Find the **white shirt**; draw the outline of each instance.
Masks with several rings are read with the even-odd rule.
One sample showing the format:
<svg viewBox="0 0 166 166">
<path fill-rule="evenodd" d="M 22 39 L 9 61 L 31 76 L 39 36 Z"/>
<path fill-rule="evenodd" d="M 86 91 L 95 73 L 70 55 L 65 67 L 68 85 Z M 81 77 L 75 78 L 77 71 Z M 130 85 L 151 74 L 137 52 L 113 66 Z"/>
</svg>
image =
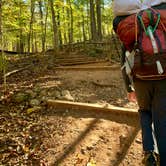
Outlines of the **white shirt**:
<svg viewBox="0 0 166 166">
<path fill-rule="evenodd" d="M 140 11 L 148 8 L 152 6 L 162 4 L 160 3 L 166 2 L 166 0 L 114 0 L 113 5 L 113 11 L 115 16 L 128 15 L 136 13 Z"/>
</svg>

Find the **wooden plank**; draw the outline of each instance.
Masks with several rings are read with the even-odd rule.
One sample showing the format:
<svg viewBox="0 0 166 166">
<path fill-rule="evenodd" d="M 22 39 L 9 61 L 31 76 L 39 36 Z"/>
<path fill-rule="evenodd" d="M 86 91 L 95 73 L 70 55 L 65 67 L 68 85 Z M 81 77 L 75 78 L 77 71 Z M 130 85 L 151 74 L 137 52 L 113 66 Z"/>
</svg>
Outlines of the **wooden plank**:
<svg viewBox="0 0 166 166">
<path fill-rule="evenodd" d="M 58 64 L 64 66 L 71 66 L 85 64 L 89 64 L 102 63 L 107 61 L 103 60 L 98 61 L 100 60 L 94 61 L 95 60 L 92 60 L 88 61 L 84 61 L 80 62 L 82 61 L 76 62 L 72 61 L 74 62 L 65 62 L 67 63 L 63 62 L 65 63 L 61 62 L 57 62 Z M 55 63 L 56 63 L 56 62 L 55 62 Z"/>
<path fill-rule="evenodd" d="M 65 61 L 70 62 L 74 62 L 87 61 L 99 61 L 104 60 L 107 61 L 104 59 L 99 58 L 101 59 L 98 58 L 97 60 L 97 58 L 89 57 L 74 57 L 76 58 L 69 57 L 61 58 L 57 57 L 56 59 L 55 57 L 55 61 L 62 62 L 67 62 Z"/>
<path fill-rule="evenodd" d="M 120 70 L 120 66 L 116 65 L 117 66 L 81 66 L 83 67 L 79 66 L 67 66 L 59 67 L 55 67 L 56 70 L 79 70 L 84 71 L 91 70 L 89 71 L 94 70 L 94 71 L 101 70 L 118 70 L 116 69 Z"/>
<path fill-rule="evenodd" d="M 9 77 L 9 76 L 22 71 L 27 69 L 31 67 L 33 65 L 28 65 L 28 66 L 18 69 L 11 71 L 5 74 L 5 77 Z"/>
<path fill-rule="evenodd" d="M 93 104 L 87 103 L 75 102 L 59 100 L 51 100 L 51 99 L 46 101 L 47 105 L 47 106 L 52 107 L 61 108 L 70 109 L 85 110 L 102 111 L 108 111 L 113 114 L 120 115 L 134 116 L 138 116 L 138 113 L 136 109 L 132 109 L 128 108 L 120 107 L 109 105 L 105 105 Z"/>
</svg>

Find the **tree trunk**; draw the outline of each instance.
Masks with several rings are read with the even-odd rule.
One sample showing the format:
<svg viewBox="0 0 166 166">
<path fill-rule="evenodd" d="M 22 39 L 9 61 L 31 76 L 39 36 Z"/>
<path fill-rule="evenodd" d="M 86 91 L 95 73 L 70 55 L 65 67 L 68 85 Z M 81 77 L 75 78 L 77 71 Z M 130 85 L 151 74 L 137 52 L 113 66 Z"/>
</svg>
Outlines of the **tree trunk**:
<svg viewBox="0 0 166 166">
<path fill-rule="evenodd" d="M 52 18 L 53 31 L 54 35 L 53 41 L 54 51 L 54 55 L 56 56 L 57 55 L 59 51 L 58 36 L 58 30 L 56 20 L 54 7 L 53 2 L 53 0 L 49 0 L 51 10 Z"/>
<path fill-rule="evenodd" d="M 101 0 L 96 0 L 96 6 L 97 20 L 97 32 L 98 40 L 100 40 L 101 42 L 102 38 L 102 32 L 101 19 Z"/>
<path fill-rule="evenodd" d="M 94 0 L 90 0 L 90 15 L 91 29 L 91 40 L 96 41 L 97 40 L 96 25 L 96 21 L 94 7 Z"/>
<path fill-rule="evenodd" d="M 62 40 L 61 27 L 60 29 L 61 24 L 60 17 L 60 13 L 58 9 L 57 16 L 58 28 L 59 32 L 58 30 L 59 38 L 59 42 L 60 46 L 62 46 L 62 42 L 63 44 Z"/>
<path fill-rule="evenodd" d="M 84 12 L 84 8 L 81 9 L 82 15 L 82 32 L 83 40 L 84 42 L 88 39 L 86 37 L 85 26 L 85 21 Z"/>
<path fill-rule="evenodd" d="M 0 45 L 2 49 L 2 0 L 0 0 Z"/>
<path fill-rule="evenodd" d="M 3 57 L 3 38 L 2 34 L 3 36 L 2 31 L 2 0 L 0 0 L 0 46 L 2 50 L 2 52 L 0 52 L 0 82 L 2 85 L 3 79 L 3 66 L 2 68 L 3 65 L 3 61 L 2 63 Z"/>
<path fill-rule="evenodd" d="M 85 24 L 84 15 L 82 15 L 82 27 L 83 39 L 84 42 L 87 40 L 85 30 Z"/>
<path fill-rule="evenodd" d="M 43 1 L 39 0 L 38 4 L 39 2 L 39 6 L 40 16 L 41 22 L 40 20 L 41 30 L 41 34 L 42 32 L 41 37 L 42 47 L 42 51 L 44 54 L 45 50 L 45 39 L 44 28 L 44 24 L 43 17 L 44 19 L 43 14 L 42 6 L 42 2 Z"/>
<path fill-rule="evenodd" d="M 19 53 L 23 53 L 24 51 L 24 45 L 22 31 L 22 25 L 20 28 L 19 42 Z"/>
<path fill-rule="evenodd" d="M 87 12 L 86 19 L 86 27 L 88 27 L 87 30 L 87 34 L 89 40 L 91 37 L 91 31 L 90 18 L 89 20 L 90 16 L 90 12 L 89 7 L 90 5 L 88 1 L 86 3 L 86 7 L 87 11 L 85 12 Z"/>
<path fill-rule="evenodd" d="M 24 43 L 22 33 L 23 26 L 21 21 L 22 9 L 22 4 L 23 3 L 19 2 L 19 34 L 17 36 L 17 40 L 18 38 L 17 43 L 17 52 L 21 53 L 24 52 Z"/>
<path fill-rule="evenodd" d="M 33 51 L 33 25 L 34 13 L 35 5 L 34 7 L 34 2 L 35 1 L 31 0 L 31 15 L 29 27 L 28 41 L 28 54 L 30 54 L 30 47 L 32 43 L 32 53 Z"/>
<path fill-rule="evenodd" d="M 44 51 L 46 48 L 46 37 L 47 29 L 47 25 L 48 11 L 48 5 L 46 4 L 45 3 L 46 9 L 45 21 L 44 30 L 44 35 L 43 33 L 44 37 L 45 48 Z M 44 53 L 45 55 L 45 52 Z"/>
<path fill-rule="evenodd" d="M 62 33 L 63 39 L 63 43 L 66 44 L 68 43 L 67 35 L 68 31 L 67 24 L 66 25 L 67 20 L 66 22 L 66 18 L 65 14 L 62 14 L 62 19 L 65 23 L 63 29 L 63 35 Z M 67 12 L 65 9 L 64 5 L 62 11 L 63 13 Z M 67 2 L 63 0 L 63 3 Z M 67 15 L 67 17 L 68 17 L 68 16 Z"/>
<path fill-rule="evenodd" d="M 69 0 L 67 0 L 67 4 L 68 4 L 70 9 L 67 9 L 68 20 L 70 20 L 69 24 L 68 25 L 69 28 L 68 29 L 69 42 L 70 44 L 73 43 L 73 10 L 71 5 L 71 1 Z"/>
</svg>

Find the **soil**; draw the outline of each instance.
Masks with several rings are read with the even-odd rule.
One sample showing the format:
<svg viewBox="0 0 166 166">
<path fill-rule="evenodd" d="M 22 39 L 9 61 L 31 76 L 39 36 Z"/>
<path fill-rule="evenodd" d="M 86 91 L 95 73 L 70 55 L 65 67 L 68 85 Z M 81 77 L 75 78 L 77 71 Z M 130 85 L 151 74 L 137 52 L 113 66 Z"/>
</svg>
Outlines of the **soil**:
<svg viewBox="0 0 166 166">
<path fill-rule="evenodd" d="M 62 65 L 54 63 L 56 61 L 48 57 L 41 59 L 32 58 L 29 60 L 26 59 L 26 64 L 30 67 L 12 74 L 7 77 L 7 91 L 4 92 L 4 84 L 1 87 L 0 122 L 0 165 L 5 166 L 82 166 L 137 166 L 142 165 L 142 141 L 138 118 L 128 116 L 114 115 L 108 112 L 83 110 L 76 110 L 52 107 L 48 107 L 45 101 L 48 99 L 69 100 L 75 102 L 106 104 L 137 109 L 137 104 L 128 102 L 120 68 L 112 70 L 59 70 L 55 67 Z M 21 60 L 12 60 L 9 66 L 10 71 L 17 69 L 22 66 L 25 66 L 25 59 Z M 89 66 L 110 66 L 115 65 L 119 66 L 119 63 L 113 63 L 108 61 L 94 64 L 74 66 L 76 67 Z"/>
</svg>

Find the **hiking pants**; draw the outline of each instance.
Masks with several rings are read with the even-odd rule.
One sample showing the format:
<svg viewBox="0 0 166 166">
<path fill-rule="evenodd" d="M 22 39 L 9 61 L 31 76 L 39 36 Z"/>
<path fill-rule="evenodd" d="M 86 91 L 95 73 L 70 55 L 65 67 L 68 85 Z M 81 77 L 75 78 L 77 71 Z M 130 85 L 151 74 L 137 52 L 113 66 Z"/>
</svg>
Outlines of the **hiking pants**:
<svg viewBox="0 0 166 166">
<path fill-rule="evenodd" d="M 145 151 L 154 150 L 154 141 L 152 133 L 152 122 L 154 127 L 154 132 L 160 157 L 160 166 L 166 166 L 166 79 L 160 80 L 141 80 L 137 79 L 135 80 L 134 81 L 134 85 L 136 93 L 138 104 L 139 106 L 140 122 L 142 130 L 143 150 Z"/>
</svg>

